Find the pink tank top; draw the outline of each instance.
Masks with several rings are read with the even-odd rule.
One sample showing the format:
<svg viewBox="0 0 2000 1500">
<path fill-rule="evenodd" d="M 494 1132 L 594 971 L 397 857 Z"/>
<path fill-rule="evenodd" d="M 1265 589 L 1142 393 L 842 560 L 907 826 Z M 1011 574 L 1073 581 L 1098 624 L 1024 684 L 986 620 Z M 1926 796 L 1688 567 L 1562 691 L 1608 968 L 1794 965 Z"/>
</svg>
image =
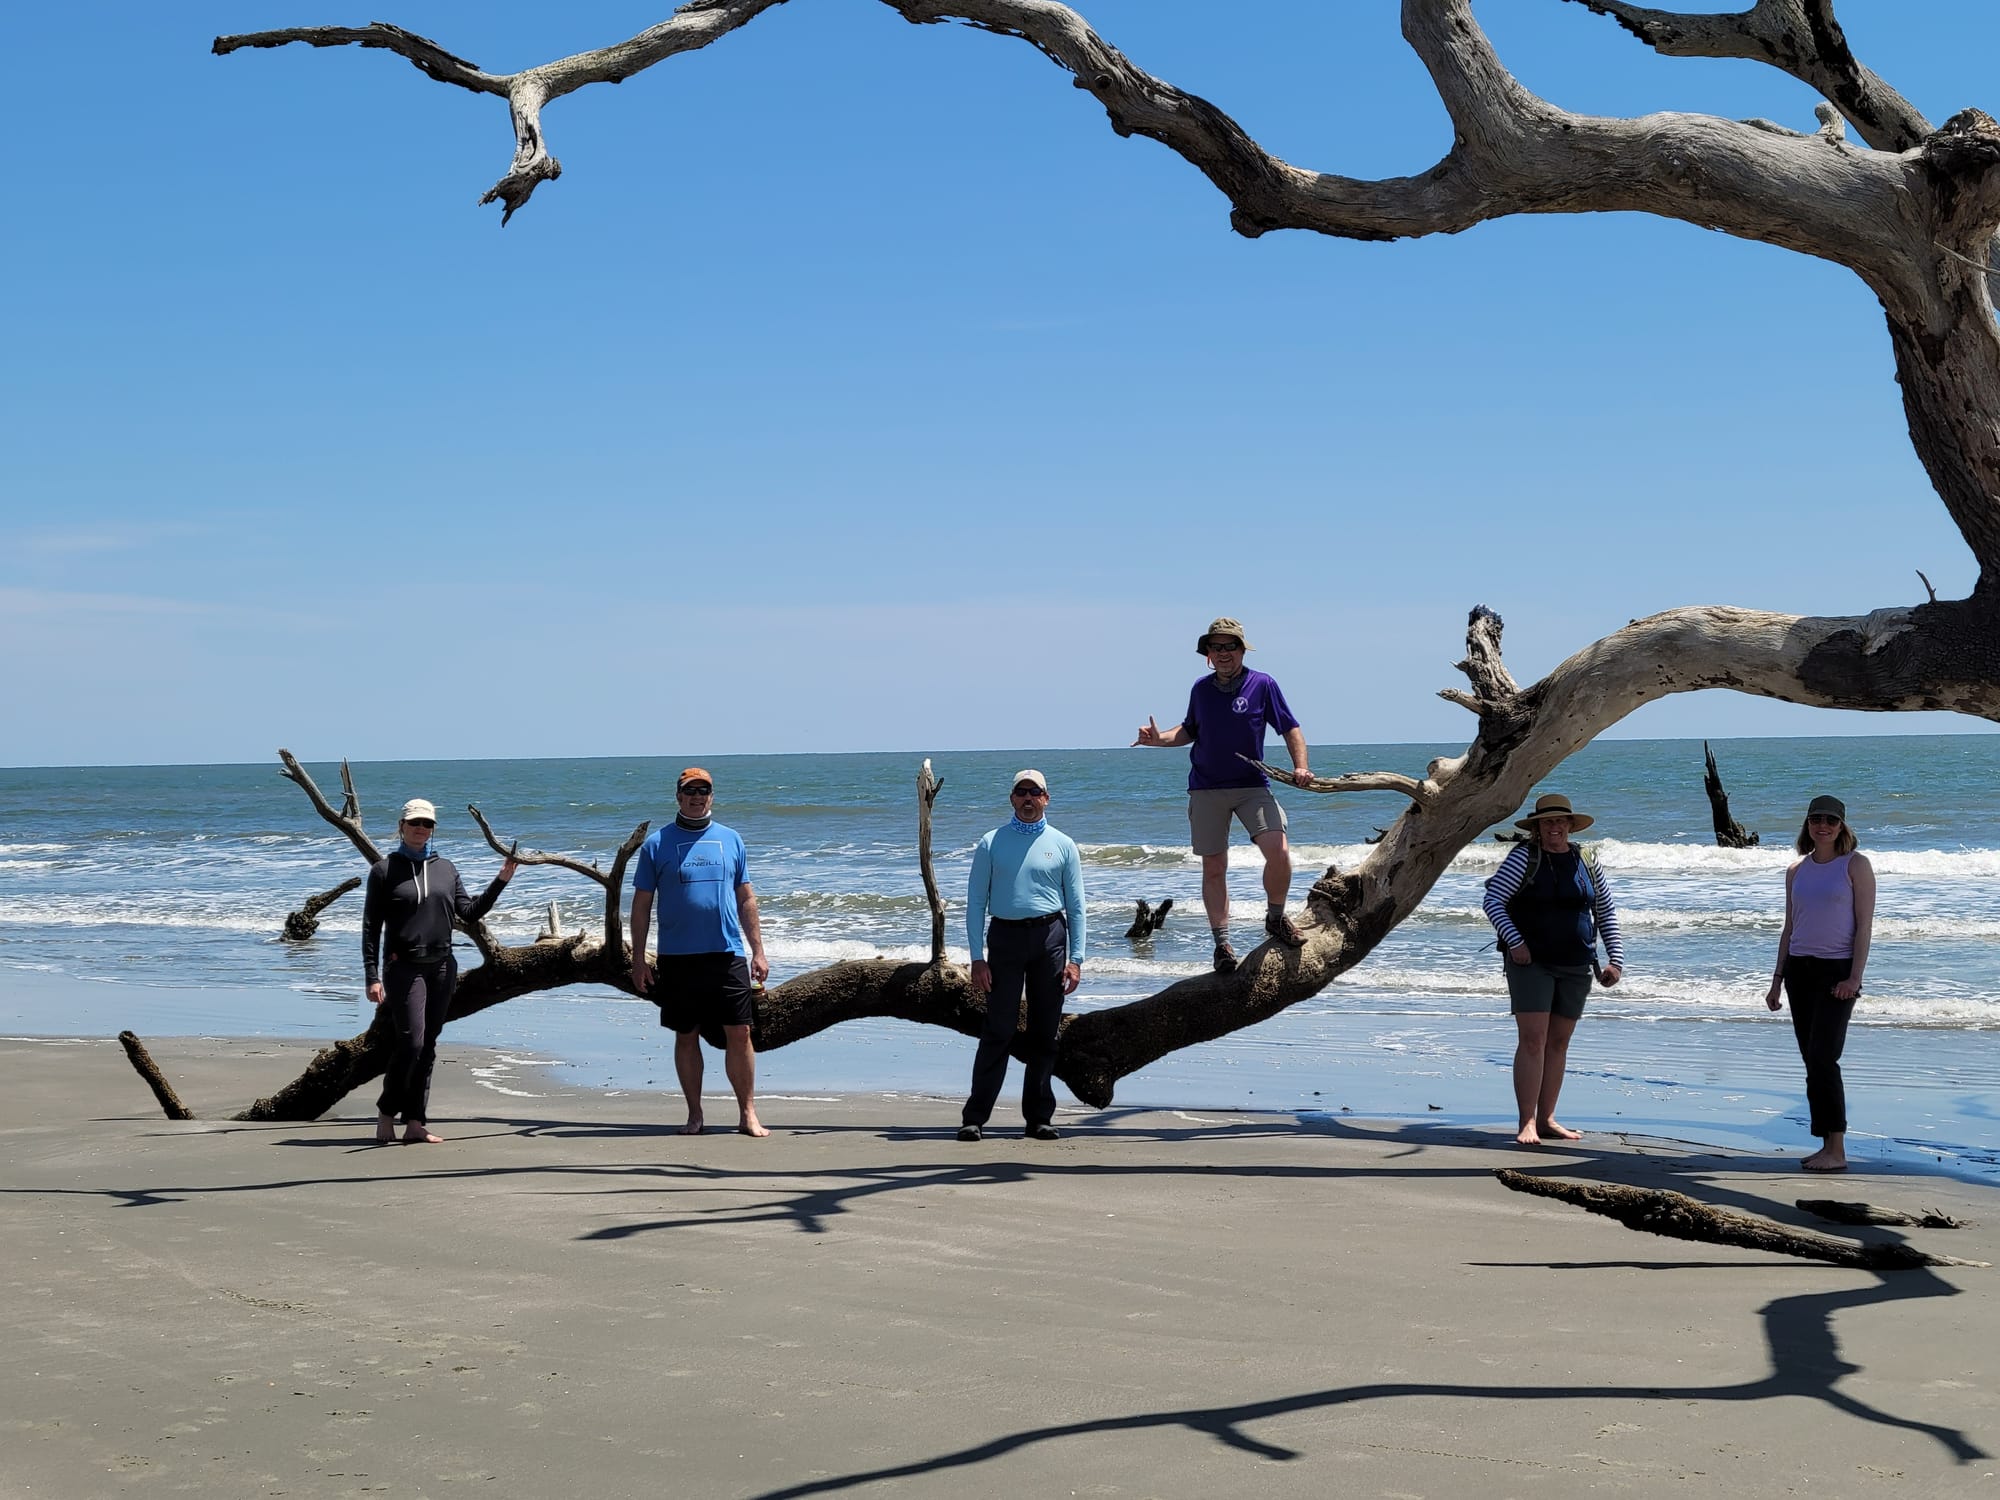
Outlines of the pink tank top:
<svg viewBox="0 0 2000 1500">
<path fill-rule="evenodd" d="M 1791 954 L 1836 959 L 1852 958 L 1855 927 L 1854 898 L 1848 868 L 1851 852 L 1820 865 L 1809 856 L 1799 864 L 1792 878 L 1793 928 L 1788 950 Z"/>
</svg>

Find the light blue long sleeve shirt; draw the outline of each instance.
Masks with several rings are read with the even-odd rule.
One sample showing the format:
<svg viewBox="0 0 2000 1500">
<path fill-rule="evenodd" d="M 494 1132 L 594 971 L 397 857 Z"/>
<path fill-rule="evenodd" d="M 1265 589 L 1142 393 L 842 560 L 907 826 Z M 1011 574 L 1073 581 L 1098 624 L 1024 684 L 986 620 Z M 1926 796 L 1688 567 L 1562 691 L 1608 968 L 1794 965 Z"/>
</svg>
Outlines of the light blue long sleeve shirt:
<svg viewBox="0 0 2000 1500">
<path fill-rule="evenodd" d="M 967 937 L 972 960 L 984 960 L 987 916 L 1008 920 L 1022 920 L 1063 910 L 1067 921 L 1069 962 L 1082 964 L 1085 950 L 1084 893 L 1080 855 L 1073 841 L 1043 820 L 1028 826 L 1014 820 L 984 835 L 975 848 L 968 888 Z"/>
</svg>

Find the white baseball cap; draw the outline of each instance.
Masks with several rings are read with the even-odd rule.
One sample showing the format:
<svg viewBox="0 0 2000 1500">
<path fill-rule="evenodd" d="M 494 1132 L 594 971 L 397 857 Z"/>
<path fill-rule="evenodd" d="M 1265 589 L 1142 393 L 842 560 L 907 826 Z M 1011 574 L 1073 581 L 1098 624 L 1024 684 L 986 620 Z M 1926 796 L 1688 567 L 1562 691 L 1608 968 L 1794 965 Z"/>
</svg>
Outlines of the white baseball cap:
<svg viewBox="0 0 2000 1500">
<path fill-rule="evenodd" d="M 418 798 L 411 798 L 403 805 L 400 815 L 401 821 L 409 821 L 415 819 L 427 819 L 434 823 L 437 821 L 435 808 L 429 800 Z"/>
</svg>

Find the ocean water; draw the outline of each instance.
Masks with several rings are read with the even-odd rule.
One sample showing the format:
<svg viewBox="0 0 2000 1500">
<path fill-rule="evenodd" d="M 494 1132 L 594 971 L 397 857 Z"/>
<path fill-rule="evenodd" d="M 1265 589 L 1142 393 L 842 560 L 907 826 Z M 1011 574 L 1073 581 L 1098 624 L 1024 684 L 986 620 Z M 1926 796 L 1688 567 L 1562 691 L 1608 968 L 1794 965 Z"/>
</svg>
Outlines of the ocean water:
<svg viewBox="0 0 2000 1500">
<path fill-rule="evenodd" d="M 1782 877 L 1805 801 L 1822 790 L 1842 795 L 1881 880 L 1875 946 L 1846 1061 L 1857 1148 L 1988 1170 L 2000 1159 L 2000 798 L 2000 736 L 1721 741 L 1715 745 L 1737 820 L 1765 837 L 1756 850 L 1713 847 L 1698 741 L 1605 741 L 1576 755 L 1547 783 L 1599 818 L 1590 833 L 1619 905 L 1629 958 L 1626 982 L 1596 995 L 1575 1043 L 1564 1113 L 1588 1123 L 1790 1148 L 1805 1145 L 1801 1076 L 1787 1021 L 1762 1005 L 1782 914 Z M 364 866 L 272 766 L 0 769 L 0 1027 L 22 1034 L 352 1035 L 368 1020 L 360 986 L 358 892 L 332 907 L 310 943 L 279 941 L 284 913 Z M 1270 1023 L 1168 1059 L 1120 1084 L 1120 1102 L 1335 1110 L 1509 1121 L 1512 1026 L 1480 891 L 1505 849 L 1488 839 L 1466 848 L 1418 911 L 1359 968 Z M 939 754 L 934 854 L 961 960 L 964 883 L 976 837 L 1004 817 L 1013 770 L 1034 763 L 1051 778 L 1051 821 L 1077 839 L 1085 856 L 1090 932 L 1084 986 L 1072 1008 L 1115 1005 L 1206 967 L 1209 944 L 1186 827 L 1184 753 L 1108 750 Z M 747 839 L 776 982 L 842 957 L 926 957 L 929 923 L 914 852 L 917 753 L 703 758 L 717 775 L 717 814 Z M 671 775 L 685 758 L 372 763 L 354 767 L 368 826 L 385 843 L 403 797 L 423 794 L 441 807 L 438 844 L 476 885 L 498 865 L 463 808 L 475 802 L 504 838 L 604 862 L 637 821 L 671 816 Z M 672 1085 L 654 1008 L 608 990 L 581 988 L 510 1002 L 447 1034 L 569 1067 L 607 1088 Z M 962 1090 L 972 1043 L 930 1028 L 862 1021 L 769 1055 L 761 1070 L 765 1090 L 904 1089 L 949 1094 Z M 1330 863 L 1351 868 L 1402 803 L 1390 793 L 1323 796 L 1284 789 L 1296 861 L 1295 896 Z M 560 872 L 525 868 L 490 922 L 503 941 L 530 941 L 555 900 L 568 927 L 599 922 L 598 887 Z M 1421 769 L 1456 745 L 1316 746 L 1315 770 Z M 1260 940 L 1259 855 L 1245 843 L 1231 854 L 1240 949 Z M 1124 940 L 1136 899 L 1176 901 L 1166 928 L 1142 947 Z M 310 766 L 324 791 L 338 788 L 338 766 Z"/>
</svg>

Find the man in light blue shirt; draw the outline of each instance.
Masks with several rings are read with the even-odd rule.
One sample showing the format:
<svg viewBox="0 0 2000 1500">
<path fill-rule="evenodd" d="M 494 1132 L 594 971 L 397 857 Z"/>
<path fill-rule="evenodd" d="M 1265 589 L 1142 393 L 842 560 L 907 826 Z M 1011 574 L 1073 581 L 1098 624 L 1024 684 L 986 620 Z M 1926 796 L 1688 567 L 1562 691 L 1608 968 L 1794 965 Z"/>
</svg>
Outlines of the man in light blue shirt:
<svg viewBox="0 0 2000 1500">
<path fill-rule="evenodd" d="M 1021 1024 L 1023 991 L 1026 995 L 1023 1111 L 1028 1139 L 1058 1140 L 1052 1121 L 1055 1105 L 1052 1076 L 1063 998 L 1078 987 L 1085 946 L 1084 896 L 1080 856 L 1073 841 L 1046 823 L 1049 788 L 1041 771 L 1026 768 L 1013 777 L 1011 821 L 982 836 L 975 850 L 968 889 L 967 929 L 973 990 L 986 997 L 987 1022 L 975 1057 L 971 1093 L 964 1108 L 958 1140 L 979 1141 L 1005 1079 L 1010 1051 Z"/>
</svg>

